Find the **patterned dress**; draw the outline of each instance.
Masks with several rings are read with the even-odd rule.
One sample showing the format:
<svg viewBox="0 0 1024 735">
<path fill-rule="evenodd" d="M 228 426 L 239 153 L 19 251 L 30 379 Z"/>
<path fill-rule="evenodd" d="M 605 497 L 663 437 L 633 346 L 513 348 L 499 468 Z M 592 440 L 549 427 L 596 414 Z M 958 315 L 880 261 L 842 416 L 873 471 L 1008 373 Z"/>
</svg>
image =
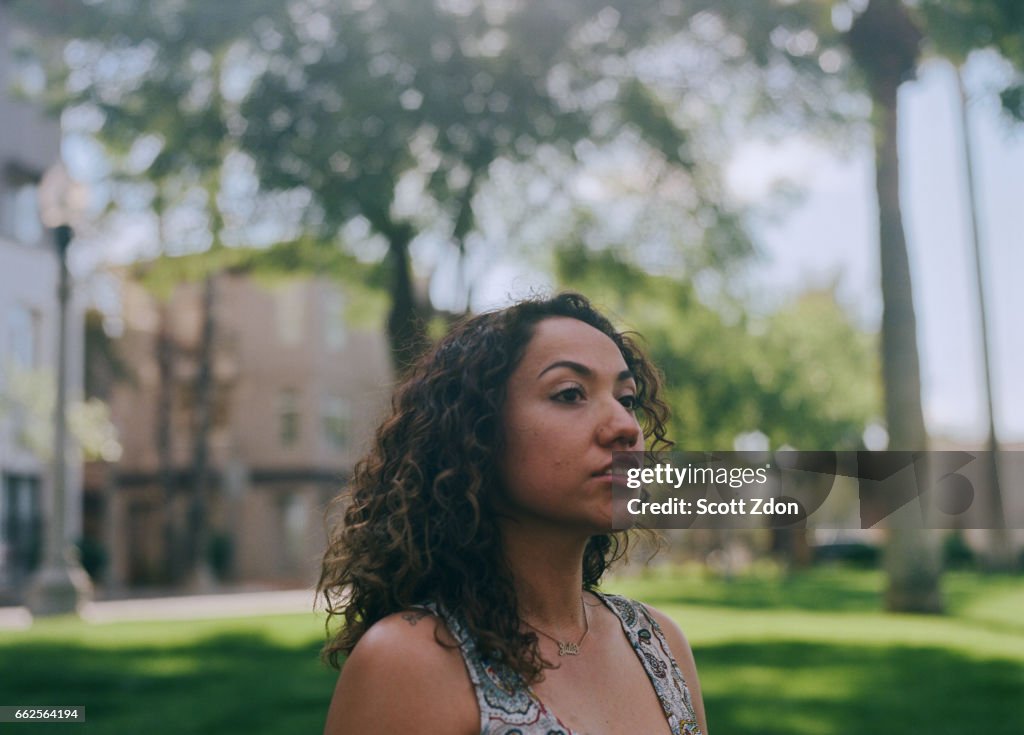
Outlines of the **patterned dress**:
<svg viewBox="0 0 1024 735">
<path fill-rule="evenodd" d="M 473 683 L 480 712 L 481 735 L 576 735 L 549 710 L 515 672 L 486 660 L 468 634 L 459 616 L 449 613 L 433 603 L 421 605 L 442 618 L 455 638 L 460 642 L 460 649 Z M 673 735 L 701 735 L 687 685 L 658 624 L 642 604 L 620 596 L 594 593 L 620 620 L 624 632 L 654 687 Z"/>
</svg>

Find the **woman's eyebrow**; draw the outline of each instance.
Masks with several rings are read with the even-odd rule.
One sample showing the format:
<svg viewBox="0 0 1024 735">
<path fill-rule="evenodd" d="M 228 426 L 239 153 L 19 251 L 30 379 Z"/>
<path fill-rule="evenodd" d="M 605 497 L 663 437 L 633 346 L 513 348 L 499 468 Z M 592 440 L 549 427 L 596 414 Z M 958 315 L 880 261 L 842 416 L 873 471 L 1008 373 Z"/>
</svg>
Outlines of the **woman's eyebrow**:
<svg viewBox="0 0 1024 735">
<path fill-rule="evenodd" d="M 551 370 L 561 367 L 567 368 L 584 377 L 593 377 L 594 371 L 586 365 L 570 360 L 559 360 L 550 364 L 541 371 L 537 377 L 538 379 Z M 616 382 L 621 382 L 629 380 L 635 380 L 635 375 L 627 369 L 620 372 L 616 377 Z"/>
</svg>

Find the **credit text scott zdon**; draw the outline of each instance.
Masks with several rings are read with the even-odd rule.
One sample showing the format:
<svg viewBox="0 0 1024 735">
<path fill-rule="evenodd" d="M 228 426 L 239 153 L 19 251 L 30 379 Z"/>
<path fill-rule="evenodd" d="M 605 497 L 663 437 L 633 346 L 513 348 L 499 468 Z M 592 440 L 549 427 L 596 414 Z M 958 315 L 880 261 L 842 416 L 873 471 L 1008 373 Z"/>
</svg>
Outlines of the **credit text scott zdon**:
<svg viewBox="0 0 1024 735">
<path fill-rule="evenodd" d="M 656 515 L 729 515 L 737 516 L 752 515 L 798 515 L 800 510 L 799 504 L 791 501 L 782 501 L 772 498 L 733 499 L 729 501 L 710 501 L 704 498 L 694 501 L 690 501 L 674 498 L 659 502 L 644 502 L 634 497 L 627 504 L 627 511 L 633 515 L 651 514 Z"/>
</svg>

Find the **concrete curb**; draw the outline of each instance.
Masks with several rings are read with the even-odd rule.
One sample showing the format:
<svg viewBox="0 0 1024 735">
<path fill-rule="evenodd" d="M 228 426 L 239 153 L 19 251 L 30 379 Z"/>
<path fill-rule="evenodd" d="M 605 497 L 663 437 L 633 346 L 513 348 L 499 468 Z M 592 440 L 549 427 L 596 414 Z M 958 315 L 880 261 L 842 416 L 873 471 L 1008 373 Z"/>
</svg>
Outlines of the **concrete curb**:
<svg viewBox="0 0 1024 735">
<path fill-rule="evenodd" d="M 168 620 L 189 620 L 281 614 L 313 614 L 315 600 L 318 612 L 322 612 L 322 604 L 312 589 L 212 594 L 89 602 L 81 610 L 81 620 L 97 624 L 131 621 Z M 0 607 L 0 630 L 18 630 L 30 628 L 33 619 L 26 607 Z"/>
</svg>

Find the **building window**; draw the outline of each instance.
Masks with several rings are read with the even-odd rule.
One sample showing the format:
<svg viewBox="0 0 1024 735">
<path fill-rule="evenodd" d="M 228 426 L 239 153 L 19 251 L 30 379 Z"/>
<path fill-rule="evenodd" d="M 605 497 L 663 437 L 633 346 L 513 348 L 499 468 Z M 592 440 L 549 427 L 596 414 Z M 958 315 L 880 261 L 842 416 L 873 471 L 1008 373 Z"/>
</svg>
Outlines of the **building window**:
<svg viewBox="0 0 1024 735">
<path fill-rule="evenodd" d="M 323 432 L 325 441 L 332 448 L 341 450 L 348 442 L 350 427 L 350 412 L 347 400 L 337 396 L 330 396 L 324 401 L 323 410 Z"/>
<path fill-rule="evenodd" d="M 300 435 L 300 420 L 301 416 L 298 404 L 298 392 L 293 389 L 285 389 L 280 392 L 278 409 L 279 441 L 282 446 L 291 447 L 297 443 Z"/>
<path fill-rule="evenodd" d="M 3 190 L 2 205 L 0 209 L 0 225 L 5 233 L 16 241 L 28 244 L 38 244 L 42 236 L 43 230 L 38 211 L 37 200 L 37 184 L 33 181 L 12 182 L 8 180 Z"/>
<path fill-rule="evenodd" d="M 40 316 L 38 312 L 19 304 L 14 306 L 8 310 L 6 318 L 6 328 L 5 349 L 3 354 L 4 362 L 10 365 L 30 371 L 39 365 L 39 344 Z"/>
<path fill-rule="evenodd" d="M 305 291 L 302 283 L 291 283 L 280 288 L 275 294 L 277 332 L 280 343 L 286 346 L 296 346 L 300 344 L 303 338 L 303 324 L 305 316 Z"/>
<path fill-rule="evenodd" d="M 40 484 L 39 477 L 5 474 L 0 499 L 0 577 L 15 583 L 21 580 L 39 564 L 42 548 L 42 526 L 40 514 Z"/>
<path fill-rule="evenodd" d="M 323 317 L 324 333 L 324 342 L 328 351 L 336 352 L 342 349 L 345 343 L 347 334 L 345 318 L 345 305 L 343 296 L 340 291 L 333 289 L 325 293 L 323 305 L 324 309 Z"/>
<path fill-rule="evenodd" d="M 308 511 L 301 495 L 293 492 L 285 496 L 282 501 L 281 514 L 284 558 L 286 569 L 281 571 L 290 572 L 307 567 L 309 560 L 306 556 L 308 521 Z"/>
</svg>

